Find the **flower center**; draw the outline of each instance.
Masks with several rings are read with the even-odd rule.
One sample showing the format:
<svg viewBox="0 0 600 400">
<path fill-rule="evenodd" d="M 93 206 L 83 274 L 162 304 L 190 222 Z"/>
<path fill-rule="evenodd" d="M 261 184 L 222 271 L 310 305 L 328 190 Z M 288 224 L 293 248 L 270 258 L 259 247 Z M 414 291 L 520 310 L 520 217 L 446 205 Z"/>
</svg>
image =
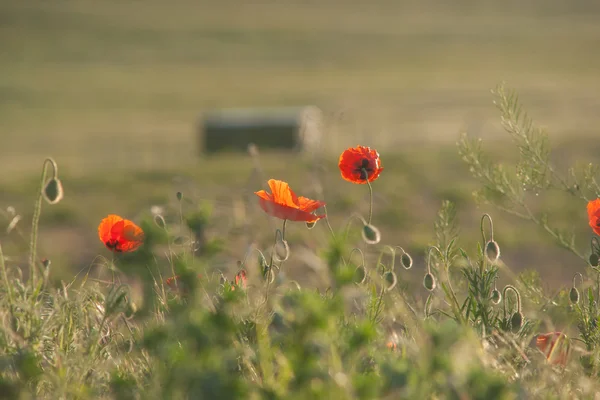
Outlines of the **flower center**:
<svg viewBox="0 0 600 400">
<path fill-rule="evenodd" d="M 112 239 L 105 242 L 106 247 L 117 252 L 121 252 L 122 251 L 119 247 L 119 243 L 117 240 L 113 239 Z"/>
<path fill-rule="evenodd" d="M 368 159 L 364 158 L 363 158 L 360 165 L 354 171 L 360 174 L 360 179 L 365 180 L 367 179 L 370 174 L 374 171 L 373 168 L 370 167 L 370 163 Z"/>
</svg>

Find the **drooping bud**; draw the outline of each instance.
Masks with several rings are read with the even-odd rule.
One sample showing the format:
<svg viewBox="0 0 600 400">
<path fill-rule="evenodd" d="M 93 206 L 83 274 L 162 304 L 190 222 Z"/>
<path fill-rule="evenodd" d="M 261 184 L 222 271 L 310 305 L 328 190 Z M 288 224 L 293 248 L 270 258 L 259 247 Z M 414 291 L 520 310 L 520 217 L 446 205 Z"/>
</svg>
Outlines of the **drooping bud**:
<svg viewBox="0 0 600 400">
<path fill-rule="evenodd" d="M 165 229 L 166 227 L 166 223 L 162 215 L 157 214 L 157 215 L 154 216 L 154 221 L 157 226 L 162 229 Z"/>
<path fill-rule="evenodd" d="M 306 222 L 306 226 L 309 230 L 313 228 L 314 228 L 315 224 L 316 226 L 317 221 L 312 221 L 314 222 Z"/>
<path fill-rule="evenodd" d="M 397 279 L 396 274 L 392 271 L 388 271 L 383 276 L 386 283 L 388 285 L 385 290 L 388 291 L 392 290 L 396 285 L 397 283 Z"/>
<path fill-rule="evenodd" d="M 436 282 L 434 276 L 430 273 L 428 272 L 425 276 L 423 282 L 424 286 L 427 290 L 432 291 L 436 288 Z"/>
<path fill-rule="evenodd" d="M 499 290 L 495 288 L 492 292 L 491 295 L 491 301 L 496 305 L 500 303 L 502 298 L 501 294 Z"/>
<path fill-rule="evenodd" d="M 366 279 L 367 275 L 365 267 L 361 265 L 356 268 L 354 275 L 354 281 L 357 283 L 364 283 L 364 282 Z"/>
<path fill-rule="evenodd" d="M 500 256 L 500 249 L 498 245 L 495 241 L 492 240 L 487 242 L 485 250 L 488 258 L 491 262 L 496 262 Z"/>
<path fill-rule="evenodd" d="M 578 304 L 580 297 L 580 295 L 578 290 L 576 287 L 572 287 L 570 290 L 569 294 L 569 298 L 572 304 Z"/>
<path fill-rule="evenodd" d="M 376 244 L 380 242 L 381 236 L 379 230 L 374 226 L 370 224 L 365 224 L 363 227 L 362 234 L 363 240 L 368 244 Z"/>
<path fill-rule="evenodd" d="M 181 201 L 183 197 L 183 196 L 182 192 L 178 191 L 176 194 L 176 197 L 178 201 Z"/>
<path fill-rule="evenodd" d="M 523 315 L 519 310 L 512 315 L 510 322 L 511 322 L 511 327 L 513 332 L 517 332 L 522 327 L 523 321 Z"/>
<path fill-rule="evenodd" d="M 596 253 L 592 253 L 589 258 L 589 262 L 591 266 L 596 267 L 598 267 L 600 263 L 600 258 Z"/>
<path fill-rule="evenodd" d="M 400 260 L 403 267 L 408 270 L 408 269 L 412 268 L 413 261 L 411 256 L 407 253 L 403 253 L 401 256 Z"/>
<path fill-rule="evenodd" d="M 49 204 L 56 204 L 62 200 L 63 196 L 63 189 L 61 181 L 57 178 L 53 177 L 55 178 L 50 179 L 46 185 L 43 191 L 43 196 Z"/>
</svg>

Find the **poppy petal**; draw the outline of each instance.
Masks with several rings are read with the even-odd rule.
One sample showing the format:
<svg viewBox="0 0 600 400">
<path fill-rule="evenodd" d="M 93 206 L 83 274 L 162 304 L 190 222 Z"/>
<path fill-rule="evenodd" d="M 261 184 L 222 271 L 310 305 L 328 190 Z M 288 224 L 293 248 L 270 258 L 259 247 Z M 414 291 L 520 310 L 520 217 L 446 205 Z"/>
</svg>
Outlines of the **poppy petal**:
<svg viewBox="0 0 600 400">
<path fill-rule="evenodd" d="M 105 243 L 111 239 L 112 235 L 111 236 L 112 227 L 117 223 L 123 219 L 120 216 L 112 214 L 104 218 L 99 225 L 98 230 L 100 240 Z"/>
<path fill-rule="evenodd" d="M 267 201 L 261 198 L 259 199 L 259 203 L 262 209 L 268 214 L 281 219 L 285 219 L 293 221 L 312 222 L 318 221 L 320 219 L 326 217 L 323 215 L 315 215 L 310 212 L 307 212 L 300 209 L 279 204 L 273 202 Z"/>
<path fill-rule="evenodd" d="M 271 179 L 268 182 L 274 201 L 279 204 L 287 206 L 293 207 L 297 206 L 297 197 L 294 192 L 290 188 L 288 183 L 279 180 Z"/>
<path fill-rule="evenodd" d="M 324 202 L 310 199 L 301 196 L 299 197 L 298 198 L 298 206 L 303 210 L 307 212 L 312 212 L 326 204 Z"/>
</svg>

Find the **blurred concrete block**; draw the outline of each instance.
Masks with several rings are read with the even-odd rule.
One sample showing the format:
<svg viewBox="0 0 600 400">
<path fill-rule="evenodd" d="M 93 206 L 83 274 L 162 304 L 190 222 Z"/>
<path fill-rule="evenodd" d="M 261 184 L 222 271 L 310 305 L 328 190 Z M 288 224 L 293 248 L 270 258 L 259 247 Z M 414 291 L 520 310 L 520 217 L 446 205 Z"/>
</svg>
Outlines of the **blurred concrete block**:
<svg viewBox="0 0 600 400">
<path fill-rule="evenodd" d="M 200 131 L 201 153 L 213 153 L 223 151 L 247 151 L 248 144 L 253 143 L 261 149 L 279 149 L 303 152 L 317 150 L 320 144 L 321 138 L 322 112 L 316 107 L 312 106 L 305 107 L 281 108 L 222 109 L 206 113 L 201 124 Z"/>
</svg>

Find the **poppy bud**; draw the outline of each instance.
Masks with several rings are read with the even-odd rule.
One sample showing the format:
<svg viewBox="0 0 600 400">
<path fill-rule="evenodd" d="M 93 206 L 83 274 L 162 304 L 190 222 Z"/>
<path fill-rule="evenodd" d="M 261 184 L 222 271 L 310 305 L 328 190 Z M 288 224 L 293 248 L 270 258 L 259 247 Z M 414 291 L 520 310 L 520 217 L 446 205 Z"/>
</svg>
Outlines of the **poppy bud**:
<svg viewBox="0 0 600 400">
<path fill-rule="evenodd" d="M 513 332 L 517 332 L 521 327 L 523 323 L 523 315 L 521 312 L 517 311 L 512 316 L 510 321 Z"/>
<path fill-rule="evenodd" d="M 488 258 L 491 262 L 496 262 L 500 256 L 500 249 L 498 245 L 494 240 L 488 242 L 486 245 L 486 254 Z"/>
<path fill-rule="evenodd" d="M 43 191 L 43 195 L 46 200 L 49 204 L 56 204 L 62 200 L 63 196 L 63 190 L 61 181 L 57 178 L 53 178 L 48 181 Z"/>
<path fill-rule="evenodd" d="M 154 221 L 157 226 L 162 229 L 165 229 L 166 227 L 166 223 L 163 217 L 162 216 L 157 214 L 157 215 L 154 216 Z"/>
<path fill-rule="evenodd" d="M 178 191 L 176 194 L 176 197 L 178 201 L 181 201 L 183 197 L 183 196 L 182 192 Z"/>
<path fill-rule="evenodd" d="M 131 318 L 136 312 L 137 311 L 137 307 L 135 303 L 131 302 L 129 302 L 127 307 L 126 308 L 125 313 L 125 317 L 127 318 Z"/>
<path fill-rule="evenodd" d="M 404 268 L 408 270 L 409 269 L 412 267 L 413 261 L 411 256 L 407 253 L 403 253 L 401 256 L 401 263 Z"/>
<path fill-rule="evenodd" d="M 42 259 L 44 260 L 41 260 L 43 266 L 47 269 L 51 264 L 51 260 L 50 260 L 46 258 Z"/>
<path fill-rule="evenodd" d="M 274 251 L 274 257 L 277 261 L 282 262 L 286 261 L 289 257 L 290 252 L 288 243 L 286 240 L 282 239 L 283 240 L 278 240 L 275 246 Z"/>
<path fill-rule="evenodd" d="M 427 290 L 432 291 L 436 288 L 436 282 L 434 276 L 430 273 L 428 272 L 425 276 L 423 282 L 424 286 Z"/>
<path fill-rule="evenodd" d="M 593 253 L 592 253 L 589 258 L 589 262 L 591 266 L 596 267 L 600 264 L 600 258 L 597 254 Z"/>
<path fill-rule="evenodd" d="M 577 304 L 579 301 L 580 296 L 579 293 L 578 289 L 576 287 L 572 287 L 569 293 L 569 297 L 572 304 Z"/>
<path fill-rule="evenodd" d="M 491 300 L 495 305 L 499 304 L 502 298 L 500 291 L 498 289 L 494 289 L 491 294 Z"/>
<path fill-rule="evenodd" d="M 379 230 L 374 226 L 370 224 L 365 224 L 362 231 L 362 236 L 364 241 L 368 244 L 376 244 L 380 242 L 381 236 Z"/>
<path fill-rule="evenodd" d="M 364 282 L 366 279 L 367 275 L 365 267 L 361 265 L 356 268 L 354 276 L 354 281 L 357 283 L 364 283 Z"/>
<path fill-rule="evenodd" d="M 389 271 L 384 274 L 384 279 L 388 285 L 386 288 L 386 291 L 392 290 L 396 285 L 397 283 L 397 279 L 396 275 L 393 271 Z"/>
</svg>

